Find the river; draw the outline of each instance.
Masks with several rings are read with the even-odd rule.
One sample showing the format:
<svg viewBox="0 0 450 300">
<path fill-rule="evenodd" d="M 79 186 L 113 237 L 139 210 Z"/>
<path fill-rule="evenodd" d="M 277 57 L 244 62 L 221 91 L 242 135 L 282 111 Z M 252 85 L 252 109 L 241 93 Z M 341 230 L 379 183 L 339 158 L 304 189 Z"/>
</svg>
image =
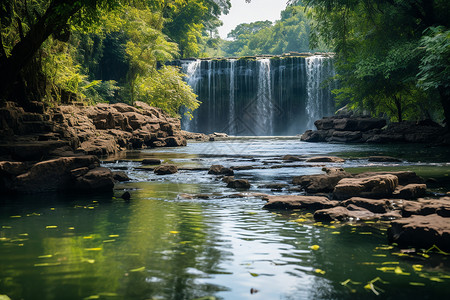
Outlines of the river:
<svg viewBox="0 0 450 300">
<path fill-rule="evenodd" d="M 270 183 L 290 183 L 293 176 L 320 173 L 321 166 L 307 167 L 305 162 L 284 163 L 280 158 L 284 154 L 307 156 L 334 154 L 347 159 L 344 164 L 327 164 L 358 169 L 413 169 L 423 176 L 445 178 L 450 172 L 449 149 L 406 145 L 387 146 L 302 143 L 296 138 L 240 138 L 235 140 L 200 143 L 189 143 L 188 147 L 151 149 L 124 153 L 121 157 L 106 159 L 104 165 L 115 170 L 124 170 L 132 178 L 130 182 L 117 184 L 113 195 L 83 195 L 47 194 L 2 198 L 0 214 L 0 295 L 7 295 L 12 299 L 301 299 L 443 299 L 450 294 L 450 265 L 447 256 L 429 252 L 430 257 L 409 256 L 387 242 L 386 233 L 389 224 L 384 222 L 365 222 L 350 224 L 316 223 L 307 211 L 273 211 L 262 209 L 265 201 L 254 197 L 234 198 L 236 191 L 226 188 L 226 184 L 203 169 L 213 164 L 221 164 L 228 167 L 253 165 L 256 169 L 235 171 L 236 177 L 248 179 L 252 185 L 250 191 L 272 194 L 288 194 L 287 190 L 277 192 L 260 186 Z M 177 164 L 182 169 L 178 174 L 157 176 L 139 162 L 144 158 L 157 158 Z M 401 163 L 370 163 L 365 157 L 370 155 L 393 155 L 407 160 Z M 183 194 L 208 194 L 211 199 L 184 199 Z M 119 197 L 126 190 L 130 191 L 132 199 L 128 204 Z"/>
</svg>

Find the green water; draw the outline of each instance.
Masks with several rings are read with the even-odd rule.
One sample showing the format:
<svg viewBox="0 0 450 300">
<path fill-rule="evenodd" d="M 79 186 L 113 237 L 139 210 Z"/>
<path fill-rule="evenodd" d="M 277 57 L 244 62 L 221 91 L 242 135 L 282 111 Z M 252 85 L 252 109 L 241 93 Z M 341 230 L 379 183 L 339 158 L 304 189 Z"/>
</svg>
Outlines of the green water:
<svg viewBox="0 0 450 300">
<path fill-rule="evenodd" d="M 106 196 L 42 195 L 2 198 L 0 214 L 0 295 L 7 295 L 12 299 L 197 299 L 203 297 L 211 299 L 445 299 L 450 293 L 450 264 L 447 256 L 429 252 L 430 257 L 399 255 L 400 250 L 386 243 L 387 223 L 333 224 L 317 224 L 306 211 L 270 211 L 261 209 L 265 202 L 257 198 L 231 198 L 233 190 L 227 189 L 221 181 L 203 171 L 182 171 L 177 174 L 158 177 L 149 171 L 135 170 L 141 165 L 136 162 L 123 162 L 106 166 L 126 170 L 132 178 L 131 182 L 117 185 L 114 194 Z M 287 153 L 304 154 L 335 151 L 324 146 L 306 150 L 303 143 L 279 140 L 272 143 L 267 141 L 239 144 L 242 154 L 257 153 L 255 165 Z M 219 153 L 223 146 L 232 146 L 227 141 L 211 150 L 209 144 L 194 144 L 185 148 L 146 151 L 132 156 L 169 158 L 176 163 L 185 164 L 190 161 L 202 166 L 218 162 L 216 157 L 203 158 L 209 153 Z M 317 168 L 286 168 L 237 172 L 236 177 L 247 178 L 252 182 L 252 191 L 272 192 L 256 187 L 259 182 L 288 182 L 292 175 L 318 172 Z M 179 193 L 207 193 L 216 198 L 206 200 L 182 200 Z M 249 164 L 248 157 L 220 159 L 226 164 Z M 126 203 L 119 197 L 125 189 L 132 193 L 132 201 Z M 347 153 L 359 149 L 350 147 L 344 149 Z M 358 167 L 354 160 L 349 165 Z M 312 249 L 313 244 L 320 247 L 316 250 Z M 234 152 L 227 148 L 226 154 Z M 360 167 L 367 163 L 361 160 Z"/>
</svg>

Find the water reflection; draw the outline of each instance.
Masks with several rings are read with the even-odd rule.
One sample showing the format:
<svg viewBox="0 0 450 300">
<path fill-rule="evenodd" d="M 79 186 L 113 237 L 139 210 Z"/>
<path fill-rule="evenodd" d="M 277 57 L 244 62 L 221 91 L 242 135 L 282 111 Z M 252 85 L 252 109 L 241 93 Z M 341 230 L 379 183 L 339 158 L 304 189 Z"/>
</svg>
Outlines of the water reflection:
<svg viewBox="0 0 450 300">
<path fill-rule="evenodd" d="M 447 256 L 433 255 L 429 258 L 399 255 L 399 250 L 387 244 L 385 223 L 343 225 L 314 223 L 310 214 L 302 211 L 270 211 L 262 209 L 264 201 L 254 198 L 232 198 L 226 196 L 236 192 L 226 188 L 224 183 L 203 171 L 180 171 L 177 175 L 157 176 L 151 172 L 139 169 L 139 162 L 119 162 L 114 166 L 127 169 L 133 180 L 129 183 L 117 185 L 114 196 L 78 196 L 53 194 L 2 199 L 0 214 L 0 295 L 5 294 L 14 299 L 194 299 L 210 296 L 220 299 L 358 299 L 362 298 L 405 299 L 433 299 L 450 294 L 450 270 Z M 149 152 L 129 154 L 137 160 L 144 156 L 163 157 L 192 163 L 191 159 L 196 158 L 195 164 L 208 165 L 217 157 L 208 156 L 198 149 L 207 145 L 196 144 L 191 148 L 168 149 Z M 270 151 L 273 141 L 258 140 L 256 146 L 251 142 L 243 147 L 263 147 L 260 154 L 265 157 L 251 162 L 262 165 L 268 157 L 278 157 L 282 155 L 320 152 L 320 146 L 307 150 L 298 148 L 299 142 L 287 141 L 285 152 Z M 286 167 L 279 169 L 262 169 L 239 171 L 235 176 L 248 178 L 253 181 L 284 182 L 294 175 L 292 169 Z M 223 197 L 209 200 L 184 200 L 177 197 L 181 193 L 214 193 Z M 131 191 L 132 199 L 128 204 L 119 198 L 125 189 Z M 298 168 L 299 172 L 317 172 L 319 168 Z M 269 192 L 259 188 L 254 184 L 251 190 Z M 319 245 L 317 250 L 312 250 L 311 245 Z M 321 151 L 327 154 L 328 148 Z"/>
</svg>

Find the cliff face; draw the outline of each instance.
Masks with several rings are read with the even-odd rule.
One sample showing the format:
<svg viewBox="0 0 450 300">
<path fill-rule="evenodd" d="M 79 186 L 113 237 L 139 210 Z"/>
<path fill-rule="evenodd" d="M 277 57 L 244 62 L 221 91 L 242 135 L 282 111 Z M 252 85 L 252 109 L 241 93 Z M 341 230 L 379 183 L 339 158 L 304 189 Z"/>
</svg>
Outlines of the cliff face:
<svg viewBox="0 0 450 300">
<path fill-rule="evenodd" d="M 139 149 L 144 147 L 185 146 L 186 142 L 180 127 L 180 121 L 165 114 L 162 110 L 152 107 L 139 101 L 135 107 L 120 103 L 111 105 L 103 104 L 87 107 L 69 106 L 60 106 L 49 110 L 45 113 L 34 113 L 26 112 L 21 108 L 10 104 L 6 107 L 0 109 L 0 155 L 6 159 L 25 161 L 32 160 L 39 160 L 43 158 L 57 156 L 68 156 L 72 152 L 80 154 L 107 155 L 126 149 Z"/>
<path fill-rule="evenodd" d="M 108 169 L 100 167 L 98 156 L 113 154 L 126 149 L 138 149 L 146 147 L 185 146 L 188 133 L 180 131 L 180 120 L 170 117 L 161 110 L 140 102 L 134 107 L 124 104 L 99 104 L 91 107 L 61 106 L 51 109 L 46 112 L 25 112 L 22 108 L 10 103 L 0 109 L 0 189 L 7 192 L 24 193 L 63 191 L 104 192 L 112 191 L 114 180 L 112 172 Z"/>
</svg>

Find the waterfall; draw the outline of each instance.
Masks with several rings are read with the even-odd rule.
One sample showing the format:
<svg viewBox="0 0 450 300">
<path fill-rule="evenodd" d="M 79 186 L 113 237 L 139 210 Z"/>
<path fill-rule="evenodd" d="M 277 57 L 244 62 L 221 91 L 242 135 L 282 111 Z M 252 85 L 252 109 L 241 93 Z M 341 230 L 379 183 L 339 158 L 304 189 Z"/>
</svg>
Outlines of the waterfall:
<svg viewBox="0 0 450 300">
<path fill-rule="evenodd" d="M 257 97 L 256 100 L 256 113 L 254 116 L 255 120 L 254 125 L 255 135 L 272 135 L 273 126 L 272 121 L 273 115 L 271 85 L 271 80 L 270 59 L 261 59 L 257 61 L 259 70 L 258 75 Z"/>
<path fill-rule="evenodd" d="M 233 135 L 295 135 L 303 132 L 307 129 L 313 129 L 313 121 L 334 113 L 334 102 L 330 91 L 330 87 L 322 84 L 334 75 L 332 58 L 318 55 L 306 57 L 297 56 L 229 59 L 199 60 L 178 61 L 172 63 L 182 67 L 183 72 L 187 74 L 187 83 L 191 86 L 201 102 L 200 106 L 193 114 L 194 118 L 190 121 L 187 117 L 182 119 L 182 128 L 189 131 L 206 133 L 223 132 Z"/>
<path fill-rule="evenodd" d="M 200 68 L 201 64 L 201 60 L 191 61 L 183 62 L 181 65 L 182 72 L 186 75 L 186 82 L 193 88 L 194 92 L 198 89 L 197 87 L 200 81 L 201 77 L 201 70 Z M 184 115 L 184 111 L 182 117 L 182 121 L 184 130 L 191 131 L 195 131 L 196 127 L 195 125 L 197 118 L 197 113 L 198 112 L 194 111 L 192 120 L 189 116 Z"/>
<path fill-rule="evenodd" d="M 229 84 L 229 124 L 228 122 L 229 132 L 227 132 L 231 135 L 235 135 L 236 134 L 235 117 L 235 72 L 236 60 L 234 59 L 230 59 L 229 61 L 230 65 Z"/>
<path fill-rule="evenodd" d="M 334 75 L 334 70 L 331 70 L 329 62 L 324 62 L 324 57 L 318 56 L 306 57 L 307 89 L 307 96 L 308 94 L 306 109 L 308 117 L 307 126 L 311 130 L 314 126 L 314 121 L 323 117 L 324 113 L 328 114 L 330 110 L 329 99 L 331 96 L 327 88 L 322 86 L 326 80 Z"/>
</svg>

